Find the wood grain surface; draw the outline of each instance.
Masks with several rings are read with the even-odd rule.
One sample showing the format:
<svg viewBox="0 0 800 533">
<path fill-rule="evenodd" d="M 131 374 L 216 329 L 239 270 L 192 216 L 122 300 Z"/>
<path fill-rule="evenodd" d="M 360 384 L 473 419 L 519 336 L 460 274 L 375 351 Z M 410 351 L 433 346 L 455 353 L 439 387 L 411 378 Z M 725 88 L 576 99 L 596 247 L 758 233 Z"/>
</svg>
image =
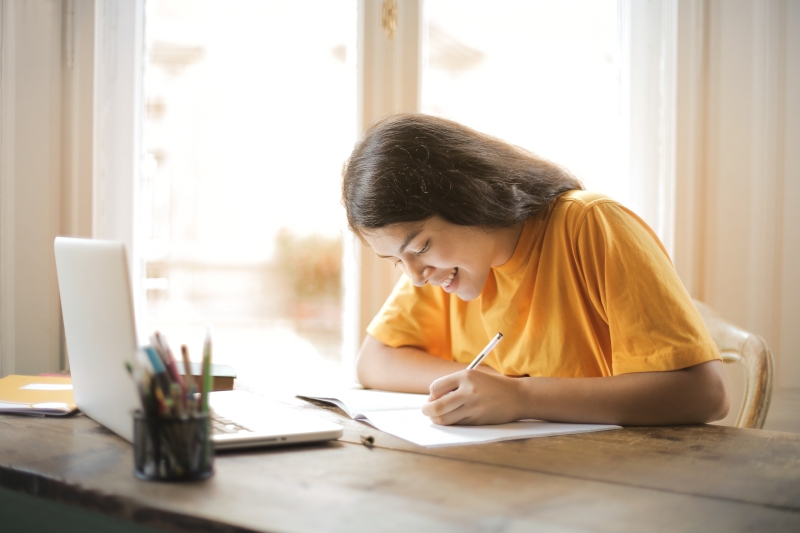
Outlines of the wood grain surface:
<svg viewBox="0 0 800 533">
<path fill-rule="evenodd" d="M 431 450 L 411 445 L 344 417 L 338 411 L 290 399 L 289 404 L 345 424 L 345 437 L 341 442 L 221 454 L 216 457 L 215 476 L 204 482 L 182 484 L 139 481 L 132 474 L 132 447 L 83 415 L 62 419 L 36 419 L 0 415 L 0 486 L 101 512 L 167 531 L 258 531 L 281 532 L 354 531 L 676 531 L 800 530 L 800 464 L 800 440 L 797 435 L 707 426 L 672 428 L 639 428 L 600 433 Z M 374 448 L 360 444 L 362 434 L 375 436 Z"/>
<path fill-rule="evenodd" d="M 362 436 L 372 436 L 375 446 L 467 461 L 618 484 L 781 507 L 800 511 L 800 434 L 742 429 L 710 425 L 693 426 L 629 428 L 593 433 L 521 440 L 489 444 L 427 449 L 412 444 L 350 419 L 336 408 L 319 406 L 330 413 L 327 417 L 345 426 L 343 441 L 360 444 Z"/>
</svg>

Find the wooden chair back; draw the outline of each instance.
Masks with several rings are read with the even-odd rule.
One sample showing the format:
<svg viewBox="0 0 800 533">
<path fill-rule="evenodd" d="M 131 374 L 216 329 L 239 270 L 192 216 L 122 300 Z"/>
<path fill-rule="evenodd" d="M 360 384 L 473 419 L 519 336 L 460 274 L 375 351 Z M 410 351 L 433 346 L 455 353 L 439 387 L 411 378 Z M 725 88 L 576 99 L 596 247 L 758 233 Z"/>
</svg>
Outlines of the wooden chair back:
<svg viewBox="0 0 800 533">
<path fill-rule="evenodd" d="M 727 321 L 703 302 L 694 300 L 695 305 L 700 313 L 711 335 L 724 362 L 736 362 L 743 366 L 745 380 L 744 400 L 735 425 L 736 427 L 761 429 L 765 422 L 770 403 L 773 385 L 773 356 L 764 339 Z"/>
</svg>

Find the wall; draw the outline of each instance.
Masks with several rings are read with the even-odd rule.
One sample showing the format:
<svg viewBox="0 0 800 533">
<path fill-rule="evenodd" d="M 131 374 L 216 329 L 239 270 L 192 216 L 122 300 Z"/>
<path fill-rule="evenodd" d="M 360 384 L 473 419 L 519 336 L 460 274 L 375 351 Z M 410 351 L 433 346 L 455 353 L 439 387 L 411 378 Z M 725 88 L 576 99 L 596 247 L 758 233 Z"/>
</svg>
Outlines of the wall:
<svg viewBox="0 0 800 533">
<path fill-rule="evenodd" d="M 67 367 L 53 248 L 56 235 L 103 238 L 124 241 L 131 251 L 134 240 L 135 177 L 138 173 L 141 106 L 143 0 L 4 0 L 0 1 L 0 215 L 0 375 L 54 372 Z M 130 271 L 136 276 L 140 271 L 135 252 L 130 255 Z"/>
<path fill-rule="evenodd" d="M 0 370 L 3 375 L 14 373 L 23 374 L 58 370 L 61 366 L 61 321 L 52 242 L 59 230 L 61 213 L 61 184 L 62 70 L 62 3 L 58 0 L 35 0 L 27 2 L 2 1 L 2 58 L 0 62 L 0 170 L 0 349 Z"/>
</svg>

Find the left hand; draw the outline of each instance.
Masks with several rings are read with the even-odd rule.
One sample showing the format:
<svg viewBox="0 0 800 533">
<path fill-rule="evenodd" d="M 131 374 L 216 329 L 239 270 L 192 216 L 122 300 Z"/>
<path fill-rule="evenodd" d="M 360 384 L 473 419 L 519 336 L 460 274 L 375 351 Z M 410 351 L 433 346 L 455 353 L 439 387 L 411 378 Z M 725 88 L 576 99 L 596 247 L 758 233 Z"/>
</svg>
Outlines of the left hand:
<svg viewBox="0 0 800 533">
<path fill-rule="evenodd" d="M 438 379 L 431 384 L 429 402 L 422 407 L 422 412 L 436 424 L 443 425 L 478 425 L 499 424 L 517 420 L 521 401 L 521 389 L 517 379 L 475 370 L 463 370 Z"/>
</svg>

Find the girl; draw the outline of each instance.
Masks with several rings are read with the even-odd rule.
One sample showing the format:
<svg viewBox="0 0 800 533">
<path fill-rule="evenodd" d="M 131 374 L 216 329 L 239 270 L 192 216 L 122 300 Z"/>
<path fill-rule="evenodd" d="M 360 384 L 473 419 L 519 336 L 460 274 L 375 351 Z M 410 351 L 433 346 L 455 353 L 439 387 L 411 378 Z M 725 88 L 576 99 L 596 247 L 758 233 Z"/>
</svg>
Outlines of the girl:
<svg viewBox="0 0 800 533">
<path fill-rule="evenodd" d="M 438 424 L 497 424 L 527 418 L 553 421 L 637 425 L 706 423 L 726 417 L 728 404 L 718 352 L 658 238 L 640 218 L 608 197 L 584 191 L 580 182 L 562 168 L 525 151 L 451 121 L 418 114 L 394 115 L 374 125 L 356 146 L 344 169 L 343 198 L 350 228 L 381 257 L 392 262 L 406 274 L 370 325 L 357 361 L 358 378 L 365 387 L 431 394 L 423 412 Z M 476 370 L 465 370 L 473 358 L 498 331 L 505 338 Z"/>
</svg>

